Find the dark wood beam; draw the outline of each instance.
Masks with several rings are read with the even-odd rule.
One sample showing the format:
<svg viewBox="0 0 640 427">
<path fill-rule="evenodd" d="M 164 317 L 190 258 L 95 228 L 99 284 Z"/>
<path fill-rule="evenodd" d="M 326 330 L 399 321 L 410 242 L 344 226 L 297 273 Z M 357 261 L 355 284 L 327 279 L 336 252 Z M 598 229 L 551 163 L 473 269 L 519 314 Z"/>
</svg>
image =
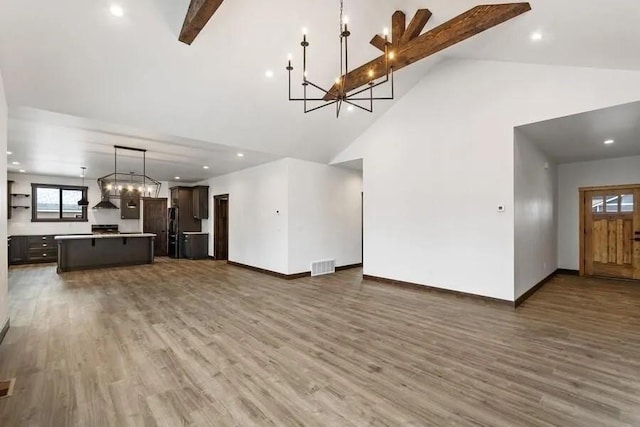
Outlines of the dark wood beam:
<svg viewBox="0 0 640 427">
<path fill-rule="evenodd" d="M 393 59 L 389 62 L 395 72 L 407 66 L 432 55 L 531 10 L 530 3 L 511 3 L 507 4 L 484 5 L 478 6 L 456 17 L 400 46 L 394 46 L 392 53 Z M 382 77 L 386 74 L 385 57 L 383 55 L 349 72 L 346 76 L 341 76 L 347 80 L 343 91 L 347 92 L 365 85 L 371 81 Z M 334 95 L 328 94 L 323 99 L 328 101 L 336 98 Z M 338 88 L 335 84 L 329 90 L 333 93 L 338 93 Z"/>
<path fill-rule="evenodd" d="M 179 38 L 181 42 L 191 45 L 192 43 L 214 14 L 222 3 L 224 0 L 191 0 L 187 14 L 185 18 Z"/>
<path fill-rule="evenodd" d="M 419 9 L 414 16 L 411 21 L 409 25 L 405 31 L 400 41 L 400 45 L 404 45 L 418 36 L 422 31 L 432 15 L 431 11 L 427 9 Z"/>
<path fill-rule="evenodd" d="M 403 11 L 396 11 L 392 16 L 392 43 L 394 47 L 399 45 L 406 28 L 406 17 Z"/>
<path fill-rule="evenodd" d="M 370 42 L 371 46 L 372 45 L 383 52 L 385 52 L 385 40 L 382 36 L 378 35 L 375 35 Z M 388 48 L 391 49 L 391 43 L 386 41 L 386 45 L 390 47 Z"/>
</svg>

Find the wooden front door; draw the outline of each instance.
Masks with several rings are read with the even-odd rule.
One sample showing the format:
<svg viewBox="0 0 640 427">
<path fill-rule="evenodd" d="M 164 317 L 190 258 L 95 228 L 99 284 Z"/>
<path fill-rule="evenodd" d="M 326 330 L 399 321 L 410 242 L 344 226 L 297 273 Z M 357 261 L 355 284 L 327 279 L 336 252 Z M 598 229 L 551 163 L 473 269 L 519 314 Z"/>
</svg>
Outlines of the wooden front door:
<svg viewBox="0 0 640 427">
<path fill-rule="evenodd" d="M 166 256 L 168 253 L 168 243 L 167 224 L 168 204 L 166 198 L 158 199 L 145 198 L 143 201 L 143 233 L 156 233 L 156 237 L 154 240 L 154 252 L 155 256 Z"/>
<path fill-rule="evenodd" d="M 580 194 L 583 213 L 581 243 L 581 273 L 585 275 L 631 279 L 640 279 L 640 185 L 623 186 L 580 189 Z"/>
<path fill-rule="evenodd" d="M 217 260 L 228 260 L 228 254 L 229 236 L 228 232 L 229 228 L 229 220 L 228 216 L 229 208 L 229 195 L 214 196 L 214 258 Z"/>
</svg>

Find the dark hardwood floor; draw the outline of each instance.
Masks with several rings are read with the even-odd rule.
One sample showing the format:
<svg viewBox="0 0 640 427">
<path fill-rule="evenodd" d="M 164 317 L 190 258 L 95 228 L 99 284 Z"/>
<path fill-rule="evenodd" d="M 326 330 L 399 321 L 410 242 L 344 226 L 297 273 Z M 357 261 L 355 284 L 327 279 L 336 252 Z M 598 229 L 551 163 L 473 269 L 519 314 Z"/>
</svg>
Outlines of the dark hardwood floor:
<svg viewBox="0 0 640 427">
<path fill-rule="evenodd" d="M 430 426 L 605 426 L 640 425 L 640 284 L 558 276 L 515 311 L 507 306 L 439 293 L 417 291 L 361 280 L 361 270 L 342 271 L 331 276 L 286 281 L 213 261 L 161 260 L 154 265 L 58 274 L 52 265 L 10 268 L 10 300 L 11 328 L 0 348 L 0 378 L 17 377 L 13 398 L 0 400 L 0 426 L 126 426 L 130 425 L 203 426 Z"/>
</svg>

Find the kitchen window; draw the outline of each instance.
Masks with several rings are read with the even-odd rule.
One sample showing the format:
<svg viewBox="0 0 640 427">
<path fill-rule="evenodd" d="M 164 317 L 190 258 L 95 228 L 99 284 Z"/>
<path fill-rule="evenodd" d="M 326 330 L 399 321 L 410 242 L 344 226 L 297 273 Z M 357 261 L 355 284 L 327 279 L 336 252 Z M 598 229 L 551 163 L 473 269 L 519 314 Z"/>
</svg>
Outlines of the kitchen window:
<svg viewBox="0 0 640 427">
<path fill-rule="evenodd" d="M 87 208 L 78 205 L 78 201 L 84 196 L 86 197 L 88 187 L 59 185 L 41 184 L 32 184 L 32 222 L 87 222 Z"/>
</svg>

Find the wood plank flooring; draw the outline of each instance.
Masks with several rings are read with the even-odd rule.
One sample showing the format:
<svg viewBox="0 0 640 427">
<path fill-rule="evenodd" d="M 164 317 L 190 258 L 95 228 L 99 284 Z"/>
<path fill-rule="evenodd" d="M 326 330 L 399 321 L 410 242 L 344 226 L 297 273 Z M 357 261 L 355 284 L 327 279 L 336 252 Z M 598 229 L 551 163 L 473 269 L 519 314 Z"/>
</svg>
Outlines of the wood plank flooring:
<svg viewBox="0 0 640 427">
<path fill-rule="evenodd" d="M 518 310 L 473 299 L 400 288 L 361 280 L 361 270 L 342 271 L 331 276 L 286 281 L 213 261 L 162 260 L 154 265 L 70 273 L 58 276 L 53 265 L 10 268 L 10 309 L 12 326 L 0 348 L 0 378 L 17 378 L 13 397 L 0 401 L 0 426 L 447 426 L 639 426 L 640 418 L 640 284 L 569 277 L 557 276 Z"/>
</svg>

